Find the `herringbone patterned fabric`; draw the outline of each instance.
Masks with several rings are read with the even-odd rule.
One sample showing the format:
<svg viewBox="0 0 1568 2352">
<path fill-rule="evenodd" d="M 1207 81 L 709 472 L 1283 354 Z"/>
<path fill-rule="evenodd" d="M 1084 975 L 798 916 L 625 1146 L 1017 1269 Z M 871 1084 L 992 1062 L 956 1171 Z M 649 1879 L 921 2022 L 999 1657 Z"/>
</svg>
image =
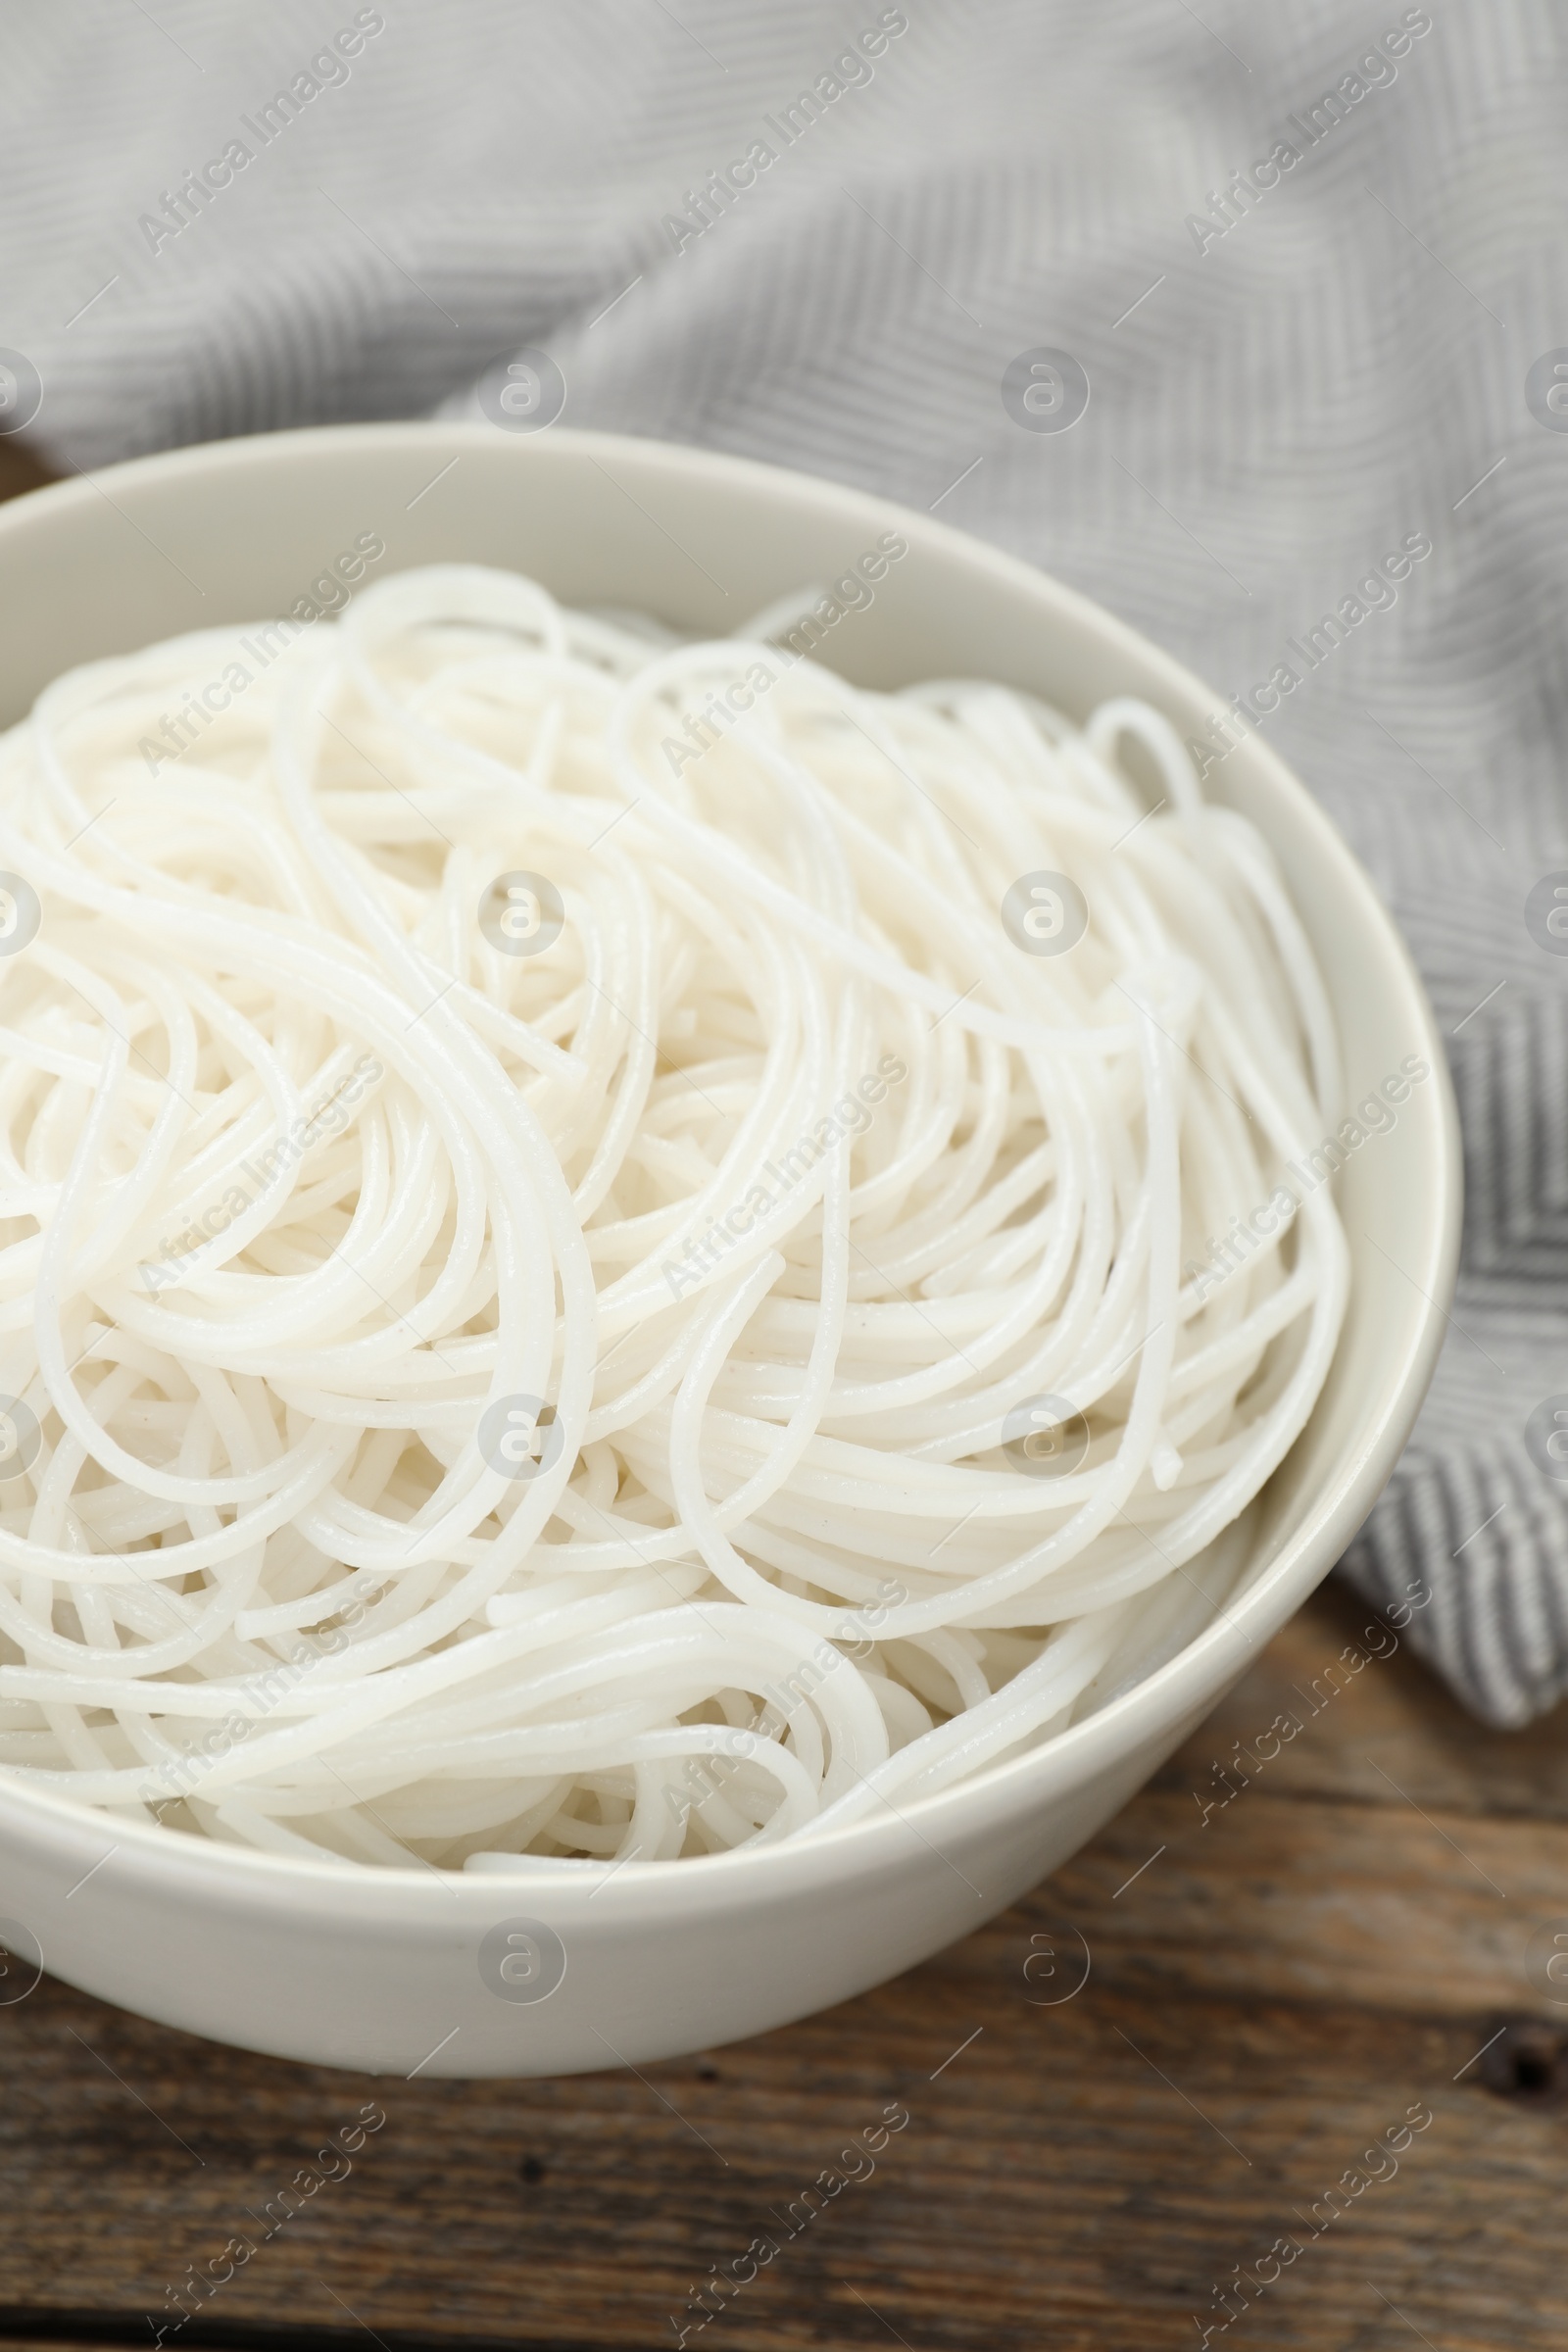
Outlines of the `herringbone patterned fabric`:
<svg viewBox="0 0 1568 2352">
<path fill-rule="evenodd" d="M 1270 732 L 1355 843 L 1414 946 L 1453 1053 L 1472 1187 L 1463 1286 L 1434 1395 L 1399 1472 L 1346 1566 L 1366 1592 L 1391 1599 L 1421 1575 L 1435 1596 L 1408 1628 L 1481 1714 L 1520 1722 L 1568 1689 L 1568 1489 L 1526 1423 L 1568 1380 L 1568 959 L 1524 908 L 1533 886 L 1568 861 L 1562 758 L 1568 440 L 1552 356 L 1568 342 L 1568 265 L 1561 231 L 1563 23 L 1523 0 L 1249 9 L 1224 0 L 995 0 L 721 5 L 719 0 L 446 0 L 440 9 L 237 8 L 232 0 L 83 1 L 0 22 L 0 341 L 25 354 L 44 383 L 33 437 L 58 460 L 86 466 L 187 439 L 459 405 L 488 361 L 544 345 L 566 379 L 568 421 L 696 441 L 866 484 L 1010 546 L 1120 612 L 1230 695 L 1291 669 Z M 1043 347 L 1071 354 L 1090 379 L 1089 409 L 1067 430 L 1036 429 L 1000 393 L 1009 361 Z M 1371 566 L 1414 536 L 1432 544 L 1396 589 Z"/>
</svg>

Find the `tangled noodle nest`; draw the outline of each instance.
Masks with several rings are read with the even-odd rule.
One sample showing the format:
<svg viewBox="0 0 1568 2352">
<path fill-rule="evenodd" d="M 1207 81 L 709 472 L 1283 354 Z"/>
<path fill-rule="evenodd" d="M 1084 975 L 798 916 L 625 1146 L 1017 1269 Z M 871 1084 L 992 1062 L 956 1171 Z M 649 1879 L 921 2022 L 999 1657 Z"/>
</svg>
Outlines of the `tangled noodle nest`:
<svg viewBox="0 0 1568 2352">
<path fill-rule="evenodd" d="M 1325 1187 L 1217 1276 L 1191 1259 L 1274 1192 L 1280 1165 L 1337 1114 L 1336 1048 L 1319 978 L 1269 854 L 1242 817 L 1204 805 L 1180 740 L 1141 704 L 1106 705 L 1081 731 L 1030 698 L 971 681 L 861 693 L 765 635 L 690 646 L 636 618 L 571 612 L 510 573 L 444 566 L 385 580 L 265 666 L 239 631 L 208 632 L 67 675 L 0 744 L 0 853 L 10 916 L 0 967 L 0 1767 L 118 1813 L 283 1853 L 456 1867 L 503 1854 L 671 1859 L 877 1815 L 1042 1740 L 1170 1657 L 1222 1604 L 1245 1559 L 1247 1509 L 1312 1409 L 1344 1314 L 1348 1253 Z"/>
</svg>

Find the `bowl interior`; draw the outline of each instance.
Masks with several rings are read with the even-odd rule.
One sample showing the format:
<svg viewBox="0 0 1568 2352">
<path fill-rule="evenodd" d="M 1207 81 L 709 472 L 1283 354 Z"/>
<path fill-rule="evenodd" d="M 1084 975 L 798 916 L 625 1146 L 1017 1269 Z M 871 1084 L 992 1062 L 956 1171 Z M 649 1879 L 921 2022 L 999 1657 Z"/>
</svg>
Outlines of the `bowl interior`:
<svg viewBox="0 0 1568 2352">
<path fill-rule="evenodd" d="M 370 534 L 385 546 L 369 577 L 441 560 L 491 564 L 535 575 L 564 602 L 646 609 L 684 630 L 728 633 L 780 596 L 812 582 L 827 587 L 891 533 L 906 543 L 865 603 L 834 622 L 814 656 L 859 684 L 889 687 L 939 675 L 986 676 L 1032 689 L 1078 718 L 1113 693 L 1141 694 L 1192 736 L 1224 702 L 1113 617 L 1027 566 L 927 519 L 837 486 L 690 450 L 558 429 L 526 440 L 482 424 L 338 427 L 224 443 L 138 462 L 0 510 L 0 589 L 8 618 L 0 662 L 0 725 L 23 717 L 39 688 L 72 664 L 193 629 L 297 612 L 337 557 Z M 1219 1620 L 1153 1676 L 1038 1753 L 1008 1762 L 921 1806 L 956 1818 L 978 1789 L 990 1803 L 1030 1805 L 1212 1701 L 1335 1560 L 1375 1499 L 1409 1430 L 1437 1354 L 1458 1244 L 1457 1131 L 1439 1042 L 1418 980 L 1365 877 L 1303 789 L 1255 734 L 1210 772 L 1207 790 L 1251 816 L 1279 856 L 1336 1006 L 1351 1103 L 1414 1056 L 1428 1067 L 1391 1128 L 1354 1150 L 1335 1182 L 1352 1252 L 1353 1290 L 1339 1351 L 1313 1419 L 1261 1499 L 1244 1592 Z M 354 1879 L 358 1868 L 224 1852 L 225 1865 Z M 70 1802 L 17 1791 L 14 1801 L 62 1818 Z M 861 1845 L 883 1834 L 874 1822 L 837 1835 Z M 169 1843 L 161 1832 L 129 1826 L 128 1838 Z M 778 1869 L 776 1850 L 734 1862 Z"/>
</svg>

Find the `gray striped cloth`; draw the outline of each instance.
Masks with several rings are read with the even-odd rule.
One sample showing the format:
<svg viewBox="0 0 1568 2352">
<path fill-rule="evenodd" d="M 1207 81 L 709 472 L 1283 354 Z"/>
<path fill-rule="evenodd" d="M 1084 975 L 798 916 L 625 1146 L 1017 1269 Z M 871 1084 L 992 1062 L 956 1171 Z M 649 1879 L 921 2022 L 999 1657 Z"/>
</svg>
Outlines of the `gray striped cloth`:
<svg viewBox="0 0 1568 2352">
<path fill-rule="evenodd" d="M 864 484 L 1010 547 L 1119 612 L 1229 694 L 1295 669 L 1268 728 L 1353 842 L 1415 948 L 1450 1049 L 1465 1126 L 1470 1194 L 1462 1285 L 1434 1392 L 1402 1464 L 1343 1569 L 1374 1603 L 1430 1592 L 1407 1631 L 1478 1715 L 1515 1725 L 1568 1689 L 1568 1445 L 1556 1422 L 1568 1286 L 1568 968 L 1551 876 L 1568 865 L 1558 732 L 1564 706 L 1561 557 L 1568 501 L 1568 276 L 1560 228 L 1562 21 L 1521 0 L 1318 0 L 1263 12 L 1230 0 L 611 0 L 278 1 L 76 0 L 69 11 L 8 9 L 0 25 L 0 412 L 51 461 L 86 467 L 180 442 L 316 421 L 472 410 L 479 379 L 493 408 L 520 346 L 549 352 L 571 422 L 696 442 Z M 1381 561 L 1420 537 L 1432 550 L 1396 580 Z"/>
</svg>

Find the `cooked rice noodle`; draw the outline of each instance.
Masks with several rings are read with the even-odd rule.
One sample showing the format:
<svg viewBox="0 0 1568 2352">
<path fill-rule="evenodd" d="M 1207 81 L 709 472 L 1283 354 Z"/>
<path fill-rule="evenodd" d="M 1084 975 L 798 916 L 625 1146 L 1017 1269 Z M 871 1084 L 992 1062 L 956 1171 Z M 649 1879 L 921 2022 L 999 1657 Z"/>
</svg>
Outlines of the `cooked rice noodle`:
<svg viewBox="0 0 1568 2352">
<path fill-rule="evenodd" d="M 385 580 L 289 645 L 215 630 L 71 672 L 0 745 L 0 887 L 13 913 L 0 961 L 0 1768 L 116 1814 L 283 1854 L 487 1869 L 512 1856 L 667 1860 L 879 1817 L 1047 1740 L 1152 1671 L 1220 1612 L 1249 1559 L 1250 1506 L 1301 1429 L 1328 1370 L 1347 1297 L 1347 1250 L 1326 1186 L 1280 1204 L 1281 1171 L 1340 1116 L 1335 1038 L 1320 979 L 1269 851 L 1240 815 L 1205 805 L 1181 740 L 1142 704 L 1107 704 L 1080 730 L 1030 697 L 969 680 L 861 692 L 764 634 L 689 645 L 635 617 L 572 612 L 512 574 L 445 565 Z M 1071 876 L 1089 924 L 1062 952 L 1071 902 L 1028 897 L 1039 875 Z M 1015 884 L 1045 923 L 1004 919 Z"/>
</svg>

